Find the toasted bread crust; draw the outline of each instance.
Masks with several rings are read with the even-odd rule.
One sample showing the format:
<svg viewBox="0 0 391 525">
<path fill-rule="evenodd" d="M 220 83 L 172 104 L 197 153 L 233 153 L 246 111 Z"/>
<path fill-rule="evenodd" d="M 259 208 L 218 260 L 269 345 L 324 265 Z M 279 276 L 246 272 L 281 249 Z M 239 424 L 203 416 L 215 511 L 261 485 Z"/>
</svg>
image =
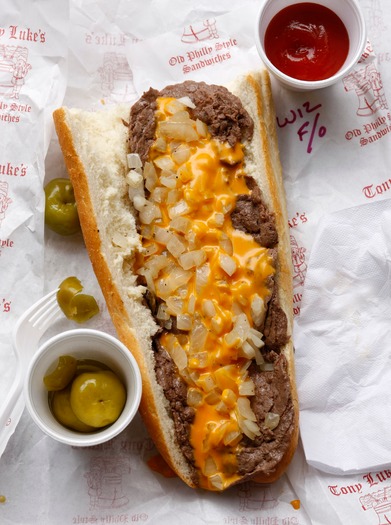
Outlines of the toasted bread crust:
<svg viewBox="0 0 391 525">
<path fill-rule="evenodd" d="M 67 169 L 74 188 L 83 235 L 89 256 L 119 338 L 133 354 L 138 362 L 143 380 L 143 392 L 140 411 L 146 426 L 158 449 L 171 468 L 191 487 L 195 487 L 192 472 L 175 442 L 174 429 L 161 388 L 156 380 L 153 367 L 152 337 L 158 328 L 149 311 L 143 304 L 141 293 L 133 280 L 125 281 L 120 272 L 108 233 L 108 219 L 102 219 L 102 197 L 93 190 L 92 176 L 104 177 L 98 159 L 96 173 L 86 167 L 90 161 L 87 153 L 96 146 L 88 143 L 91 134 L 78 136 L 77 125 L 72 125 L 75 118 L 68 108 L 60 108 L 54 112 L 54 122 Z M 279 302 L 288 319 L 288 334 L 292 333 L 293 320 L 292 297 L 292 277 L 289 233 L 281 166 L 279 158 L 275 119 L 269 78 L 266 70 L 256 74 L 248 74 L 232 87 L 232 91 L 239 96 L 255 123 L 254 135 L 250 143 L 245 144 L 248 169 L 261 189 L 269 208 L 274 212 L 279 237 L 276 280 L 278 280 Z M 282 459 L 273 471 L 257 476 L 255 481 L 268 483 L 277 480 L 286 469 L 297 446 L 298 434 L 298 406 L 295 379 L 292 336 L 282 351 L 287 359 L 294 412 L 294 420 L 290 443 Z M 124 180 L 126 172 L 126 131 L 123 121 L 128 119 L 128 108 L 122 108 L 112 121 L 112 134 L 124 142 L 113 156 L 112 163 L 115 167 L 117 182 L 115 188 L 110 188 L 123 202 L 123 208 L 129 207 Z M 126 229 L 133 244 L 121 260 L 123 267 L 134 255 L 140 240 L 134 223 L 126 216 Z M 91 127 L 95 126 L 95 115 L 91 113 Z"/>
</svg>

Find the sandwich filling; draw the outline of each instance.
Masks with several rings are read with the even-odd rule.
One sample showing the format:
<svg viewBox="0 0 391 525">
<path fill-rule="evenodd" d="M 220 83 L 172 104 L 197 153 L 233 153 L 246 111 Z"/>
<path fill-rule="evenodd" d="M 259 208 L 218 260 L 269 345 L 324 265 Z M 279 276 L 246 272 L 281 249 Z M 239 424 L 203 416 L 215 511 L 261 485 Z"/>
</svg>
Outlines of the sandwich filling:
<svg viewBox="0 0 391 525">
<path fill-rule="evenodd" d="M 286 316 L 278 304 L 276 269 L 278 237 L 273 214 L 268 211 L 256 182 L 246 174 L 245 147 L 253 132 L 253 122 L 239 100 L 224 88 L 189 81 L 158 92 L 151 89 L 133 106 L 130 123 L 129 195 L 137 212 L 144 251 L 136 257 L 135 270 L 146 289 L 145 298 L 159 326 L 154 342 L 157 381 L 161 385 L 169 405 L 178 444 L 193 470 L 195 484 L 204 488 L 219 490 L 259 472 L 272 472 L 289 445 L 293 424 L 293 412 L 287 363 L 280 349 L 288 340 Z"/>
</svg>

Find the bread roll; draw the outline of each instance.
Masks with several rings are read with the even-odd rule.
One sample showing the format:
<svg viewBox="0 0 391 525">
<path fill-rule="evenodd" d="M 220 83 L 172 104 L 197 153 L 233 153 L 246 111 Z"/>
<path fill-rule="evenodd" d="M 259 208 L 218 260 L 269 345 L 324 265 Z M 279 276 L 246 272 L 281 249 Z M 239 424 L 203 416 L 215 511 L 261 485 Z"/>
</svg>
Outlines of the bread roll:
<svg viewBox="0 0 391 525">
<path fill-rule="evenodd" d="M 189 486 L 219 491 L 248 479 L 270 483 L 283 474 L 293 455 L 298 439 L 298 411 L 292 343 L 292 280 L 289 233 L 270 82 L 266 70 L 238 77 L 228 88 L 192 82 L 167 87 L 161 92 L 151 89 L 131 108 L 126 105 L 109 106 L 94 112 L 62 107 L 54 112 L 55 127 L 75 194 L 86 247 L 118 335 L 138 361 L 143 380 L 143 393 L 140 412 L 152 438 L 167 463 Z"/>
</svg>

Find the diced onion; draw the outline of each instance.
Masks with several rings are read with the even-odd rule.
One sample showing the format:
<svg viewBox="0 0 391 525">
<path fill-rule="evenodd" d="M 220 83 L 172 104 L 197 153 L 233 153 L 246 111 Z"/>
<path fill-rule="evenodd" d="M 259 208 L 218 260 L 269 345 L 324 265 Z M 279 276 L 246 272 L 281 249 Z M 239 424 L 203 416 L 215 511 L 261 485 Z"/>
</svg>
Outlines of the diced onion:
<svg viewBox="0 0 391 525">
<path fill-rule="evenodd" d="M 165 187 L 158 186 L 158 187 L 153 188 L 150 195 L 150 199 L 155 202 L 160 204 L 166 201 L 168 193 L 168 189 Z"/>
<path fill-rule="evenodd" d="M 210 318 L 216 315 L 216 309 L 212 300 L 208 299 L 204 299 L 202 303 L 202 309 L 205 316 Z"/>
<path fill-rule="evenodd" d="M 199 137 L 204 138 L 208 135 L 208 128 L 206 124 L 199 119 L 197 119 L 196 122 L 196 130 Z"/>
<path fill-rule="evenodd" d="M 192 100 L 187 96 L 183 96 L 185 97 L 178 98 L 177 101 L 187 107 L 193 109 L 196 107 Z"/>
<path fill-rule="evenodd" d="M 274 371 L 274 364 L 269 362 L 264 362 L 264 363 L 260 365 L 260 369 L 263 371 L 269 372 Z"/>
<path fill-rule="evenodd" d="M 256 422 L 246 419 L 239 423 L 240 427 L 243 432 L 244 433 L 251 439 L 253 439 L 261 434 L 259 427 Z"/>
<path fill-rule="evenodd" d="M 196 407 L 198 406 L 202 403 L 203 399 L 203 395 L 198 389 L 191 387 L 190 387 L 187 392 L 187 402 L 188 406 L 192 407 Z"/>
<path fill-rule="evenodd" d="M 262 339 L 262 333 L 259 332 L 252 328 L 249 331 L 248 335 L 248 339 L 256 348 L 260 348 L 264 346 L 264 342 Z"/>
<path fill-rule="evenodd" d="M 229 431 L 225 436 L 223 441 L 226 446 L 234 446 L 240 442 L 242 438 L 242 434 L 238 431 Z"/>
<path fill-rule="evenodd" d="M 166 151 L 167 145 L 166 140 L 162 137 L 158 137 L 153 145 L 156 150 L 160 152 L 164 152 Z"/>
<path fill-rule="evenodd" d="M 239 397 L 237 400 L 237 408 L 239 413 L 244 419 L 248 419 L 252 421 L 256 421 L 257 420 L 255 415 L 251 407 L 249 399 L 246 397 Z"/>
<path fill-rule="evenodd" d="M 130 188 L 137 188 L 142 186 L 144 181 L 143 178 L 142 174 L 141 174 L 134 169 L 131 169 L 128 173 L 126 177 L 126 181 Z"/>
<path fill-rule="evenodd" d="M 133 204 L 136 210 L 140 212 L 143 208 L 147 206 L 150 203 L 145 199 L 146 198 L 139 195 L 137 195 L 134 197 Z"/>
<path fill-rule="evenodd" d="M 225 234 L 223 234 L 219 242 L 220 247 L 229 255 L 231 256 L 233 253 L 233 245 L 231 239 Z M 235 270 L 236 268 L 236 262 L 235 264 Z M 223 217 L 224 219 L 224 214 Z M 228 274 L 231 275 L 233 274 Z"/>
<path fill-rule="evenodd" d="M 201 373 L 198 379 L 197 384 L 204 392 L 208 393 L 213 390 L 216 386 L 216 384 L 213 377 L 210 373 L 206 372 L 202 374 Z"/>
<path fill-rule="evenodd" d="M 233 408 L 235 405 L 237 400 L 237 396 L 236 395 L 232 389 L 227 388 L 223 390 L 221 398 L 222 400 L 228 408 Z"/>
<path fill-rule="evenodd" d="M 193 315 L 195 311 L 196 299 L 195 295 L 193 293 L 191 294 L 190 294 L 187 307 L 187 312 L 191 315 Z"/>
<path fill-rule="evenodd" d="M 142 185 L 135 188 L 133 188 L 130 186 L 128 186 L 128 193 L 129 199 L 133 202 L 136 196 L 145 198 L 144 186 Z"/>
<path fill-rule="evenodd" d="M 177 178 L 176 174 L 170 171 L 162 171 L 160 178 L 160 183 L 164 186 L 168 188 L 172 189 L 176 188 L 177 182 Z"/>
<path fill-rule="evenodd" d="M 265 417 L 264 426 L 272 430 L 274 430 L 278 425 L 280 421 L 280 415 L 277 413 L 268 412 Z"/>
<path fill-rule="evenodd" d="M 141 222 L 144 224 L 150 224 L 156 219 L 160 219 L 161 217 L 161 213 L 159 207 L 152 203 L 148 201 L 147 200 L 148 205 L 144 206 L 140 211 L 139 217 Z"/>
<path fill-rule="evenodd" d="M 158 308 L 156 316 L 158 320 L 167 321 L 170 317 L 170 316 L 167 310 L 167 305 L 164 303 L 160 303 Z"/>
<path fill-rule="evenodd" d="M 187 214 L 190 210 L 189 206 L 185 200 L 180 200 L 177 204 L 169 208 L 168 214 L 169 214 L 170 219 L 173 219 L 179 216 L 181 216 Z"/>
<path fill-rule="evenodd" d="M 198 318 L 194 320 L 193 327 L 190 334 L 190 344 L 189 349 L 190 353 L 197 352 L 204 347 L 208 333 L 207 329 L 201 321 Z"/>
<path fill-rule="evenodd" d="M 220 397 L 218 393 L 214 390 L 212 392 L 208 393 L 205 397 L 205 402 L 210 405 L 215 405 L 220 401 Z"/>
<path fill-rule="evenodd" d="M 193 127 L 192 123 L 164 121 L 160 123 L 160 132 L 163 136 L 171 139 L 178 140 L 186 142 L 195 141 L 198 139 L 198 135 L 196 131 Z"/>
<path fill-rule="evenodd" d="M 265 361 L 264 360 L 263 356 L 259 349 L 254 349 L 255 354 L 255 358 L 257 365 L 261 366 L 262 365 L 263 365 Z"/>
<path fill-rule="evenodd" d="M 189 358 L 189 367 L 195 369 L 200 369 L 205 368 L 208 364 L 208 352 L 204 351 L 192 354 Z"/>
<path fill-rule="evenodd" d="M 171 220 L 170 224 L 170 228 L 182 233 L 187 233 L 191 226 L 191 220 L 185 217 L 178 216 Z"/>
<path fill-rule="evenodd" d="M 179 371 L 180 371 L 187 367 L 187 355 L 185 351 L 181 345 L 176 341 L 171 347 L 169 350 L 169 352 Z"/>
<path fill-rule="evenodd" d="M 170 172 L 175 170 L 175 165 L 170 156 L 168 155 L 164 155 L 157 157 L 154 161 L 155 166 L 156 166 L 162 170 L 166 171 L 170 171 Z"/>
<path fill-rule="evenodd" d="M 177 258 L 186 250 L 186 246 L 180 239 L 176 234 L 172 233 L 169 240 L 166 245 L 168 250 L 173 256 Z"/>
<path fill-rule="evenodd" d="M 237 266 L 236 262 L 233 258 L 228 255 L 222 254 L 220 254 L 220 267 L 230 276 L 232 276 L 235 272 L 237 268 Z"/>
<path fill-rule="evenodd" d="M 128 168 L 131 169 L 138 169 L 142 168 L 142 162 L 140 156 L 136 153 L 129 153 L 127 156 L 127 160 Z"/>
<path fill-rule="evenodd" d="M 197 268 L 196 271 L 196 291 L 198 295 L 202 290 L 208 283 L 209 278 L 210 274 L 210 267 L 208 263 L 205 263 L 204 265 Z"/>
<path fill-rule="evenodd" d="M 255 358 L 255 350 L 253 346 L 246 341 L 244 341 L 241 347 L 241 350 L 240 355 L 248 359 L 252 359 Z"/>
<path fill-rule="evenodd" d="M 172 158 L 177 165 L 180 166 L 189 160 L 191 153 L 190 147 L 186 144 L 181 144 L 180 146 L 175 149 L 172 153 Z"/>
<path fill-rule="evenodd" d="M 177 326 L 178 330 L 182 330 L 187 331 L 191 330 L 192 325 L 192 321 L 191 317 L 187 314 L 179 314 L 177 317 Z"/>
<path fill-rule="evenodd" d="M 251 396 L 255 395 L 255 386 L 252 380 L 251 379 L 247 379 L 247 380 L 239 384 L 239 395 L 242 396 Z"/>
<path fill-rule="evenodd" d="M 198 267 L 206 261 L 206 253 L 202 250 L 195 250 L 187 252 L 181 255 L 179 261 L 183 269 L 188 270 L 194 267 Z"/>
<path fill-rule="evenodd" d="M 169 298 L 168 296 L 166 303 L 168 312 L 173 315 L 177 316 L 182 313 L 183 309 L 183 300 L 177 296 L 170 296 Z"/>
<path fill-rule="evenodd" d="M 157 174 L 154 166 L 152 162 L 146 162 L 144 168 L 143 173 L 145 181 L 145 186 L 148 190 L 148 191 L 152 192 L 156 185 L 158 180 Z"/>
<path fill-rule="evenodd" d="M 215 474 L 211 476 L 210 475 L 209 480 L 210 482 L 213 487 L 218 490 L 223 490 L 224 488 L 224 483 L 222 478 L 220 474 Z"/>
<path fill-rule="evenodd" d="M 175 123 L 189 123 L 193 124 L 194 121 L 190 119 L 190 116 L 187 110 L 182 110 L 177 112 L 169 118 L 166 122 Z"/>
<path fill-rule="evenodd" d="M 254 325 L 258 327 L 263 325 L 264 320 L 266 311 L 264 301 L 258 294 L 254 294 L 254 295 L 251 301 L 251 314 Z"/>
<path fill-rule="evenodd" d="M 214 460 L 211 456 L 208 456 L 205 461 L 204 465 L 203 472 L 205 476 L 210 476 L 216 473 L 217 471 L 217 466 Z"/>
</svg>

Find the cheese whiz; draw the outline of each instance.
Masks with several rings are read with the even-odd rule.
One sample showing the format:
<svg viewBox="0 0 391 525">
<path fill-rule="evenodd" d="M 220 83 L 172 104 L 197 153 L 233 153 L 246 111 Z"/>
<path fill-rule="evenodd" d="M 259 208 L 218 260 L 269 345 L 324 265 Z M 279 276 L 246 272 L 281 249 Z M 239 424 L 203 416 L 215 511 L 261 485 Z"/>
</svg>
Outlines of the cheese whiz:
<svg viewBox="0 0 391 525">
<path fill-rule="evenodd" d="M 137 359 L 143 378 L 143 396 L 139 411 L 157 447 L 169 465 L 189 486 L 218 491 L 248 479 L 271 483 L 284 472 L 293 455 L 298 439 L 298 411 L 292 346 L 292 282 L 289 233 L 269 77 L 264 71 L 239 77 L 229 88 L 192 81 L 147 91 L 132 107 L 113 106 L 94 112 L 63 108 L 54 111 L 54 121 L 65 161 L 74 188 L 85 244 L 119 338 L 124 342 Z"/>
</svg>

